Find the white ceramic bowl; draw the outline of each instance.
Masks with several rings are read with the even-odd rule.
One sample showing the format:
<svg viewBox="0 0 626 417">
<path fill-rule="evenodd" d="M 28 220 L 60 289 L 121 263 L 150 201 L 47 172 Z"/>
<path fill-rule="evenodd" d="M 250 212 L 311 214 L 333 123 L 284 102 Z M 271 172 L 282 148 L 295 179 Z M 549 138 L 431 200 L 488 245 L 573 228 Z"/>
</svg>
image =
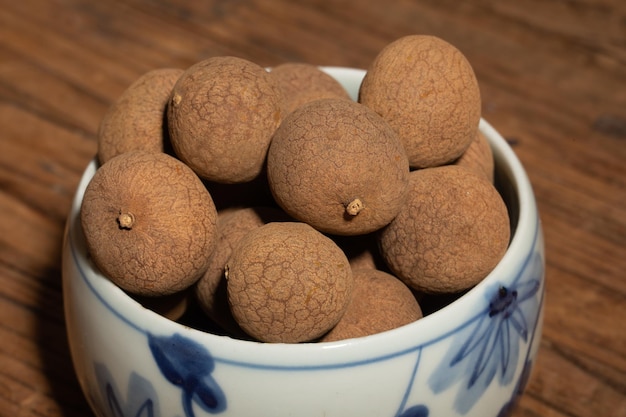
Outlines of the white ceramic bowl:
<svg viewBox="0 0 626 417">
<path fill-rule="evenodd" d="M 523 167 L 504 139 L 483 119 L 479 127 L 492 145 L 502 194 L 509 205 L 514 225 L 514 234 L 508 251 L 492 273 L 478 285 L 453 303 L 416 322 L 394 330 L 366 337 L 330 343 L 267 344 L 238 340 L 193 329 L 169 320 L 141 306 L 97 271 L 89 260 L 79 222 L 79 210 L 84 190 L 95 170 L 95 162 L 88 166 L 78 188 L 68 220 L 63 251 L 63 280 L 66 322 L 72 356 L 79 381 L 92 408 L 99 417 L 141 416 L 184 417 L 216 415 L 245 417 L 316 416 L 405 417 L 506 416 L 522 393 L 539 346 L 544 288 L 544 246 L 534 195 Z M 364 71 L 354 69 L 329 67 L 323 69 L 341 82 L 355 99 Z"/>
</svg>

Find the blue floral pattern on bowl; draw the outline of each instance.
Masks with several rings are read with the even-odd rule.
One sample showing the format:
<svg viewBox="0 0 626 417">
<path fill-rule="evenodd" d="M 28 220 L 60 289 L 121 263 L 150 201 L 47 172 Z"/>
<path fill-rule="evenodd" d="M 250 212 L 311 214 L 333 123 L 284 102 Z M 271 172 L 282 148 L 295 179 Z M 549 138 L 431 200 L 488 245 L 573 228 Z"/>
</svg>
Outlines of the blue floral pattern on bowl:
<svg viewBox="0 0 626 417">
<path fill-rule="evenodd" d="M 483 312 L 471 318 L 445 338 L 452 338 L 451 348 L 428 380 L 432 393 L 437 394 L 444 392 L 461 380 L 463 386 L 456 394 L 454 407 L 460 415 L 466 415 L 494 380 L 501 385 L 517 384 L 513 397 L 503 406 L 500 416 L 505 416 L 523 390 L 527 380 L 530 367 L 529 348 L 522 372 L 514 382 L 522 344 L 529 345 L 539 321 L 542 294 L 537 298 L 543 275 L 544 263 L 539 252 L 534 252 L 527 261 L 528 265 L 523 271 L 509 286 L 495 285 L 485 290 L 485 306 Z M 169 336 L 156 336 L 146 332 L 146 342 L 163 377 L 171 384 L 179 388 L 181 395 L 181 411 L 185 417 L 197 417 L 193 406 L 209 414 L 217 414 L 227 410 L 227 396 L 213 376 L 216 360 L 206 348 L 194 341 L 177 334 Z M 159 399 L 149 381 L 134 371 L 129 377 L 128 403 L 124 403 L 103 364 L 96 364 L 96 372 L 99 376 L 100 391 L 107 399 L 110 417 L 160 417 L 158 407 Z M 423 350 L 441 341 L 436 341 L 418 346 L 404 354 L 417 354 L 413 370 L 403 398 L 394 417 L 429 417 L 429 409 L 425 401 L 408 407 L 406 403 L 418 373 Z M 357 366 L 343 363 L 336 367 Z M 293 370 L 285 366 L 284 371 Z"/>
<path fill-rule="evenodd" d="M 529 380 L 532 368 L 533 362 L 532 360 L 527 360 L 522 371 L 522 373 L 518 381 L 511 397 L 509 401 L 504 404 L 497 417 L 509 417 L 513 412 L 516 406 L 524 392 L 527 384 Z"/>
<path fill-rule="evenodd" d="M 102 391 L 101 393 L 105 403 L 104 408 L 108 412 L 110 417 L 160 417 L 158 400 L 158 396 L 152 385 L 149 381 L 135 373 L 130 374 L 127 396 L 124 398 L 113 380 L 107 367 L 103 364 L 95 364 L 95 373 L 100 387 Z"/>
<path fill-rule="evenodd" d="M 157 336 L 147 333 L 149 348 L 158 367 L 165 379 L 170 383 L 180 388 L 181 392 L 181 405 L 185 417 L 196 417 L 193 404 L 203 411 L 212 414 L 220 413 L 226 409 L 226 399 L 220 387 L 213 378 L 211 374 L 215 365 L 212 357 L 205 348 L 192 340 L 177 334 L 170 336 Z M 135 371 L 129 376 L 128 391 L 125 401 L 105 364 L 99 363 L 94 365 L 101 395 L 105 400 L 105 408 L 108 413 L 107 417 L 160 417 L 158 396 L 150 381 L 142 377 Z"/>
<path fill-rule="evenodd" d="M 420 405 L 413 406 L 403 412 L 400 416 L 401 417 L 428 417 L 429 415 L 429 411 L 427 407 L 425 406 L 420 404 Z"/>
<path fill-rule="evenodd" d="M 171 383 L 179 387 L 182 392 L 182 405 L 186 417 L 195 417 L 192 404 L 196 404 L 203 410 L 209 413 L 218 413 L 226 409 L 226 399 L 220 387 L 215 381 L 211 375 L 215 365 L 212 356 L 204 347 L 193 341 L 176 334 L 172 336 L 155 336 L 148 333 L 148 341 L 150 350 L 164 377 Z"/>
<path fill-rule="evenodd" d="M 533 302 L 541 284 L 540 280 L 543 273 L 543 261 L 537 252 L 530 260 L 531 264 L 524 276 L 520 276 L 511 286 L 496 285 L 486 292 L 490 297 L 484 312 L 466 323 L 463 328 L 454 336 L 453 347 L 428 381 L 434 393 L 440 393 L 461 380 L 465 389 L 459 390 L 454 407 L 462 414 L 466 414 L 496 377 L 499 384 L 506 385 L 511 384 L 515 374 L 520 350 L 520 344 L 529 342 L 529 334 L 533 334 L 537 319 L 536 315 L 537 307 Z"/>
</svg>

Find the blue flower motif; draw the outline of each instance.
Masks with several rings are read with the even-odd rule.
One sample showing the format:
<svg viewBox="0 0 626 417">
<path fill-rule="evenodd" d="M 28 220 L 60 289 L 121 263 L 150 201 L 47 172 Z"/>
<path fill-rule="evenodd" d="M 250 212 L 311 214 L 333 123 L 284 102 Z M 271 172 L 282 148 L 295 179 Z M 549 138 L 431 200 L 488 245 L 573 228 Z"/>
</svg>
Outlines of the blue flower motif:
<svg viewBox="0 0 626 417">
<path fill-rule="evenodd" d="M 423 405 L 417 405 L 409 408 L 402 413 L 399 417 L 428 417 L 429 413 L 429 411 L 427 407 Z"/>
<path fill-rule="evenodd" d="M 510 400 L 506 403 L 504 405 L 496 417 L 507 417 L 511 416 L 519 401 L 525 389 L 529 379 L 532 367 L 532 361 L 526 361 L 526 362 L 522 371 L 522 374 L 517 383 L 514 391 Z"/>
<path fill-rule="evenodd" d="M 429 409 L 424 405 L 420 404 L 412 406 L 406 409 L 405 408 L 408 399 L 412 389 L 418 369 L 422 354 L 422 350 L 421 348 L 417 350 L 417 355 L 415 364 L 413 368 L 411 378 L 401 402 L 398 412 L 394 415 L 397 417 L 428 417 L 429 413 Z"/>
<path fill-rule="evenodd" d="M 202 410 L 211 413 L 220 413 L 226 409 L 226 399 L 224 393 L 211 375 L 214 369 L 214 360 L 210 353 L 201 345 L 178 334 L 171 336 L 155 336 L 148 333 L 148 343 L 153 356 L 161 372 L 169 382 L 181 388 L 182 392 L 182 404 L 186 417 L 194 417 L 193 404 L 197 404 Z"/>
<path fill-rule="evenodd" d="M 124 402 L 113 380 L 107 367 L 102 364 L 96 364 L 95 369 L 96 377 L 104 398 L 105 404 L 100 409 L 108 413 L 107 416 L 114 417 L 159 417 L 158 398 L 156 393 L 152 385 L 149 381 L 133 372 L 130 376 L 126 403 Z"/>
<path fill-rule="evenodd" d="M 516 371 L 520 350 L 520 343 L 527 343 L 537 324 L 537 302 L 535 296 L 539 289 L 543 270 L 543 261 L 537 252 L 521 276 L 509 286 L 497 285 L 487 292 L 489 294 L 488 304 L 483 313 L 471 320 L 458 332 L 456 337 L 459 343 L 452 343 L 452 348 L 428 381 L 435 394 L 447 389 L 459 380 L 464 382 L 455 400 L 455 408 L 462 414 L 466 414 L 474 405 L 496 376 L 500 384 L 504 386 L 512 382 Z"/>
</svg>

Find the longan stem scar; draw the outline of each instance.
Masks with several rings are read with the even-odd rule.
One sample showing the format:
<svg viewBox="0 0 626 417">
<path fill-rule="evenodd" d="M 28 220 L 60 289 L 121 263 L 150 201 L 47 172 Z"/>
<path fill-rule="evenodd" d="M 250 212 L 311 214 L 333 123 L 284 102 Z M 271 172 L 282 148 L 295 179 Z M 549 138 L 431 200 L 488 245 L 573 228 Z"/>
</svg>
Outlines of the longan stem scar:
<svg viewBox="0 0 626 417">
<path fill-rule="evenodd" d="M 359 198 L 355 198 L 354 200 L 349 203 L 346 207 L 346 213 L 352 216 L 356 216 L 364 207 L 363 203 Z"/>
<path fill-rule="evenodd" d="M 117 219 L 120 228 L 124 229 L 128 229 L 130 230 L 134 224 L 135 220 L 135 218 L 133 214 L 129 212 L 121 212 L 120 210 L 120 213 Z"/>
</svg>

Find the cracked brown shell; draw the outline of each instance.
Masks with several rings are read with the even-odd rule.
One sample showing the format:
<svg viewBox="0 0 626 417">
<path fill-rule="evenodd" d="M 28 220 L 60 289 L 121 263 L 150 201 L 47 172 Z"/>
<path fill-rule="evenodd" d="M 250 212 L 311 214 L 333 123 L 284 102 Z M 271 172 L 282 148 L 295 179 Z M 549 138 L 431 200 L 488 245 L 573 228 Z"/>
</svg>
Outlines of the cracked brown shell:
<svg viewBox="0 0 626 417">
<path fill-rule="evenodd" d="M 421 308 L 411 290 L 401 281 L 393 275 L 376 269 L 367 268 L 353 270 L 354 284 L 353 297 L 343 317 L 334 328 L 319 340 L 323 342 L 366 336 L 394 329 L 413 322 L 421 318 L 422 314 Z"/>
<path fill-rule="evenodd" d="M 359 91 L 359 101 L 381 115 L 396 131 L 406 149 L 411 168 L 420 168 L 438 166 L 452 162 L 462 154 L 474 138 L 481 116 L 481 101 L 478 83 L 470 63 L 456 47 L 437 37 L 425 35 L 410 35 L 398 39 L 381 50 L 367 70 Z"/>
<path fill-rule="evenodd" d="M 494 173 L 495 163 L 493 155 L 493 152 L 487 139 L 480 131 L 477 131 L 474 139 L 468 148 L 454 163 L 456 165 L 462 166 L 474 171 L 486 177 L 490 182 L 494 183 Z"/>
<path fill-rule="evenodd" d="M 145 296 L 163 296 L 184 290 L 197 281 L 205 270 L 215 244 L 216 228 L 216 210 L 210 195 L 200 180 L 191 169 L 178 160 L 166 154 L 134 151 L 114 157 L 98 169 L 89 183 L 84 194 L 80 218 L 90 256 L 98 268 L 117 285 L 126 291 Z"/>
<path fill-rule="evenodd" d="M 275 79 L 284 99 L 285 115 L 290 113 L 298 107 L 304 104 L 318 99 L 327 98 L 340 98 L 350 100 L 350 96 L 341 84 L 334 78 L 323 71 L 317 66 L 311 64 L 294 62 L 287 62 L 279 65 L 271 69 L 270 76 Z"/>
<path fill-rule="evenodd" d="M 232 313 L 242 329 L 257 340 L 268 342 L 296 343 L 313 340 L 321 336 L 333 327 L 345 312 L 352 293 L 353 285 L 352 271 L 345 255 L 333 241 L 307 224 L 299 222 L 273 222 L 252 230 L 242 239 L 232 254 L 227 264 L 227 290 Z"/>
<path fill-rule="evenodd" d="M 413 171 L 410 176 L 409 197 L 406 204 L 398 215 L 379 235 L 380 252 L 393 274 L 404 281 L 412 289 L 426 293 L 453 293 L 472 287 L 483 279 L 498 263 L 507 249 L 510 236 L 510 227 L 507 207 L 495 187 L 484 177 L 460 166 L 450 165 Z"/>
<path fill-rule="evenodd" d="M 183 69 L 163 68 L 150 71 L 141 76 L 125 90 L 122 94 L 108 109 L 100 123 L 97 137 L 98 147 L 97 156 L 101 165 L 113 157 L 125 152 L 140 150 L 156 152 L 164 152 L 168 141 L 167 126 L 165 122 L 166 109 L 172 88 L 183 72 Z"/>
<path fill-rule="evenodd" d="M 310 225 L 323 232 L 340 235 L 364 234 L 377 230 L 390 222 L 395 216 L 406 199 L 409 169 L 406 154 L 396 134 L 382 118 L 370 109 L 356 102 L 340 99 L 321 99 L 303 105 L 287 116 L 276 132 L 269 149 L 267 160 L 267 176 L 270 189 L 277 203 L 291 216 Z"/>
<path fill-rule="evenodd" d="M 184 72 L 173 88 L 168 107 L 167 118 L 171 142 L 176 155 L 204 179 L 221 183 L 240 183 L 250 181 L 261 173 L 270 141 L 281 120 L 282 97 L 274 81 L 265 69 L 256 64 L 241 58 L 225 56 L 219 56 L 206 59 L 195 64 Z"/>
<path fill-rule="evenodd" d="M 208 317 L 233 336 L 241 336 L 241 330 L 232 316 L 228 302 L 225 274 L 225 266 L 233 251 L 239 242 L 247 233 L 256 228 L 273 221 L 288 221 L 288 216 L 281 210 L 275 207 L 238 207 L 218 211 L 217 226 L 217 244 L 211 255 L 208 267 L 194 287 L 194 292 L 199 305 Z"/>
</svg>

